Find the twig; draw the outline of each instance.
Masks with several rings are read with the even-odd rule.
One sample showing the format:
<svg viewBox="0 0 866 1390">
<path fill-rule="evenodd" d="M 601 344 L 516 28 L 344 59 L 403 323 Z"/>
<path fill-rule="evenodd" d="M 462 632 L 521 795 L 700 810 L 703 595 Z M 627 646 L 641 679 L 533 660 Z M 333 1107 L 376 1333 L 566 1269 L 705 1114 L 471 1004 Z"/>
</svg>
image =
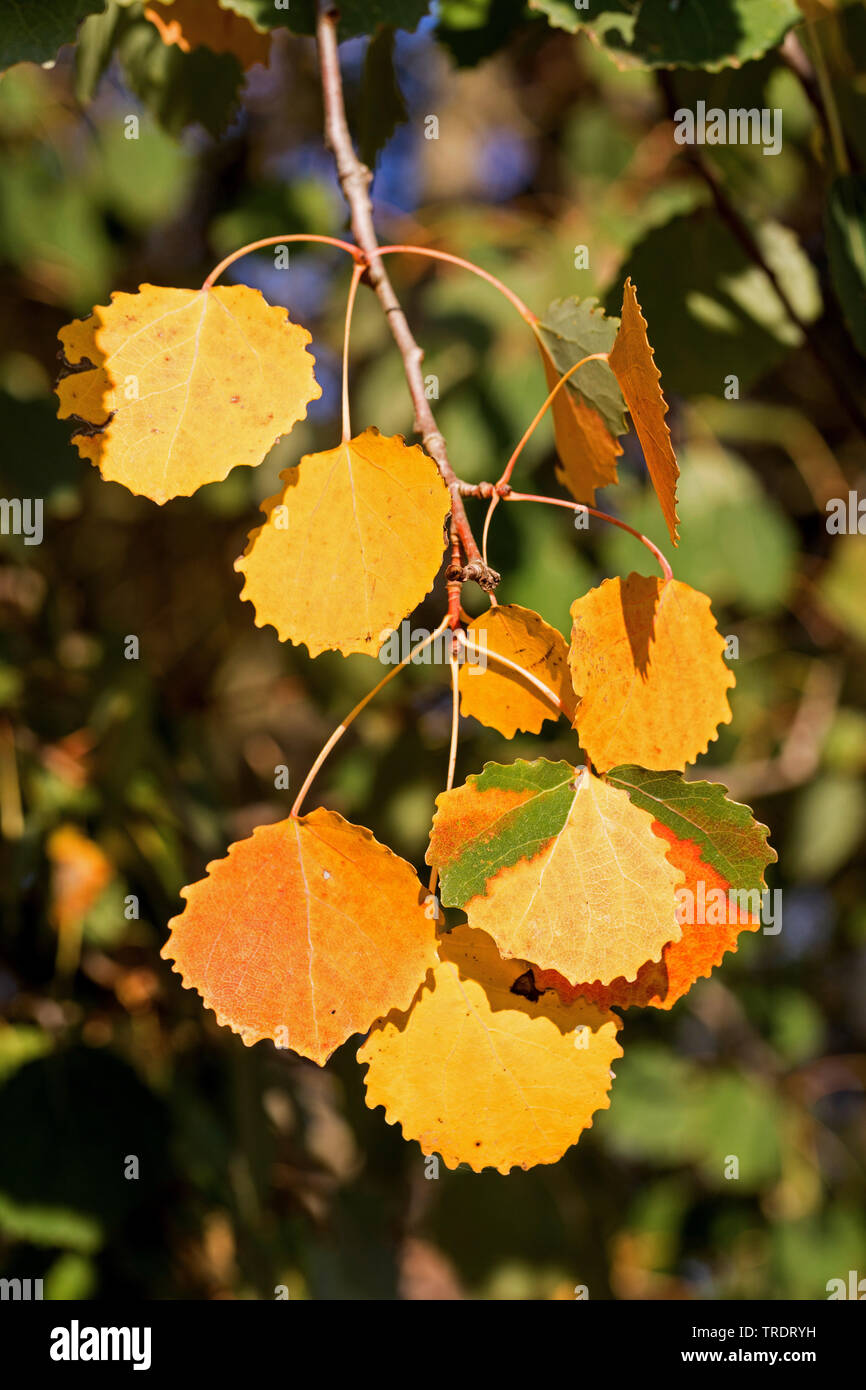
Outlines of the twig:
<svg viewBox="0 0 866 1390">
<path fill-rule="evenodd" d="M 338 51 L 337 30 L 338 12 L 329 0 L 318 0 L 317 39 L 325 118 L 325 139 L 335 158 L 339 182 L 349 208 L 353 234 L 368 263 L 365 278 L 379 299 L 403 361 L 415 413 L 415 427 L 427 452 L 435 461 L 451 495 L 451 525 L 467 561 L 459 574 L 453 574 L 453 562 L 448 573 L 449 580 L 474 580 L 488 592 L 497 586 L 500 576 L 485 563 L 473 535 L 463 504 L 459 481 L 450 464 L 445 443 L 426 397 L 421 366 L 423 354 L 413 335 L 380 256 L 369 191 L 372 175 L 356 154 L 347 123 Z"/>
</svg>

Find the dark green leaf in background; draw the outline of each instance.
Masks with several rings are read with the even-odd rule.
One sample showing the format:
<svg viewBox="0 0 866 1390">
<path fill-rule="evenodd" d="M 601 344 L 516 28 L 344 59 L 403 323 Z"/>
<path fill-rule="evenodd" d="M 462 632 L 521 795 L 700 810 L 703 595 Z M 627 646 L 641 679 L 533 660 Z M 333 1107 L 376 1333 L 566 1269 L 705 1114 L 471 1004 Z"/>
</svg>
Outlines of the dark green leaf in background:
<svg viewBox="0 0 866 1390">
<path fill-rule="evenodd" d="M 360 95 L 359 139 L 360 157 L 372 169 L 378 154 L 387 143 L 398 126 L 405 123 L 409 118 L 394 66 L 395 29 L 385 25 L 370 39 L 365 56 Z"/>
<path fill-rule="evenodd" d="M 833 285 L 854 343 L 862 354 L 866 357 L 866 175 L 846 175 L 834 179 L 828 192 L 825 215 L 828 258 Z"/>
</svg>

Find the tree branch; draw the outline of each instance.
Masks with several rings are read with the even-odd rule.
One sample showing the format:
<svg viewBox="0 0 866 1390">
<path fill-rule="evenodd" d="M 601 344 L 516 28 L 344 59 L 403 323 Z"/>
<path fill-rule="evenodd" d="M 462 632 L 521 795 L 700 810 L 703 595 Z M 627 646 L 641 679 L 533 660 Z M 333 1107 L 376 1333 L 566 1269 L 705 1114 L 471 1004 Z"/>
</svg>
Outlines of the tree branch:
<svg viewBox="0 0 866 1390">
<path fill-rule="evenodd" d="M 461 485 L 450 464 L 444 439 L 439 431 L 425 392 L 422 370 L 423 351 L 416 342 L 380 256 L 369 193 L 372 174 L 356 155 L 347 123 L 338 51 L 337 30 L 338 11 L 329 0 L 318 0 L 317 39 L 325 118 L 325 139 L 335 158 L 339 182 L 349 208 L 353 235 L 366 260 L 366 280 L 379 299 L 402 358 L 415 413 L 415 429 L 420 435 L 425 449 L 435 461 L 451 495 L 451 535 L 458 540 L 466 562 L 456 574 L 453 561 L 447 574 L 451 584 L 473 579 L 488 591 L 494 590 L 501 577 L 485 563 L 473 535 L 462 500 Z"/>
</svg>

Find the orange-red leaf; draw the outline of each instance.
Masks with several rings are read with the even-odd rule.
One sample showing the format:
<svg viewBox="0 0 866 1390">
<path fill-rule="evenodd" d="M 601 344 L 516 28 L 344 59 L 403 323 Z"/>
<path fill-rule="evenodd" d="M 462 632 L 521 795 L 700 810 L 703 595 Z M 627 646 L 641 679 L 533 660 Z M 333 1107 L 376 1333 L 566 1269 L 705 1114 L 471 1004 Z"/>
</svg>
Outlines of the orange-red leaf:
<svg viewBox="0 0 866 1390">
<path fill-rule="evenodd" d="M 680 769 L 694 761 L 717 735 L 718 726 L 732 719 L 727 693 L 736 680 L 722 658 L 726 643 L 716 628 L 708 597 L 681 582 L 632 574 L 625 579 L 608 579 L 572 604 L 573 629 L 569 660 L 573 684 L 580 697 L 574 721 L 582 744 L 596 768 L 603 772 L 621 763 L 633 763 L 649 769 Z"/>
<path fill-rule="evenodd" d="M 561 388 L 551 404 L 558 461 L 555 475 L 577 501 L 594 506 L 596 489 L 618 482 L 617 461 L 623 448 L 608 429 L 598 412 L 565 388 Z M 538 339 L 548 390 L 552 391 L 561 376 L 542 341 Z"/>
<path fill-rule="evenodd" d="M 69 372 L 58 381 L 59 418 L 77 418 L 84 426 L 73 438 L 80 454 L 98 466 L 103 476 L 161 504 L 174 497 L 190 495 L 204 484 L 224 479 L 234 466 L 259 464 L 276 440 L 305 415 L 308 404 L 321 394 L 313 375 L 314 360 L 306 348 L 310 333 L 290 321 L 284 308 L 268 305 L 259 291 L 241 285 L 196 291 L 143 284 L 136 294 L 115 293 L 109 306 L 97 306 L 88 318 L 71 322 L 59 334 Z"/>
<path fill-rule="evenodd" d="M 609 356 L 609 364 L 617 378 L 638 435 L 653 485 L 659 499 L 672 542 L 676 545 L 678 537 L 678 518 L 676 508 L 679 471 L 666 419 L 668 408 L 660 386 L 660 377 L 647 336 L 647 325 L 641 311 L 630 277 L 625 284 L 620 328 Z"/>
<path fill-rule="evenodd" d="M 679 891 L 681 939 L 665 946 L 660 962 L 647 962 L 630 983 L 621 977 L 606 986 L 597 982 L 572 986 L 554 971 L 535 971 L 535 987 L 540 990 L 553 987 L 568 1002 L 582 996 L 604 1008 L 642 1006 L 669 1010 L 700 978 L 707 977 L 727 952 L 736 952 L 740 932 L 758 930 L 761 916 L 750 910 L 750 905 L 728 895 L 732 885 L 715 869 L 702 859 L 699 846 L 693 841 L 680 839 L 661 822 L 653 821 L 652 832 L 668 844 L 667 859 L 685 878 Z"/>
<path fill-rule="evenodd" d="M 407 446 L 400 436 L 386 437 L 373 428 L 331 450 L 302 458 L 300 466 L 283 471 L 284 490 L 261 504 L 268 520 L 250 534 L 246 550 L 235 564 L 246 580 L 241 597 L 254 604 L 257 626 L 274 625 L 281 639 L 306 644 L 312 657 L 327 649 L 376 655 L 391 631 L 420 603 L 432 586 L 441 563 L 444 546 L 443 525 L 451 504 L 448 491 L 433 461 L 419 446 Z"/>
<path fill-rule="evenodd" d="M 551 996 L 535 1002 L 520 991 L 519 982 L 527 962 L 502 961 L 488 935 L 460 926 L 440 940 L 441 961 L 407 1013 L 394 1013 L 373 1028 L 357 1059 L 367 1066 L 367 1105 L 384 1105 L 388 1122 L 401 1124 L 405 1138 L 417 1140 L 425 1154 L 438 1152 L 449 1169 L 465 1161 L 476 1173 L 489 1166 L 505 1174 L 513 1167 L 555 1162 L 592 1122 L 593 1113 L 608 1106 L 612 1061 L 623 1053 L 616 1039 L 618 1019 L 583 1000 L 566 1006 Z"/>
<path fill-rule="evenodd" d="M 190 988 L 195 988 L 220 1022 L 240 1034 L 247 1045 L 266 1038 L 323 1064 L 339 1045 L 393 1008 L 406 1008 L 436 959 L 435 921 L 424 905 L 426 896 L 411 866 L 376 841 L 367 830 L 349 823 L 333 812 L 320 808 L 310 814 L 257 828 L 250 838 L 232 845 L 227 857 L 209 865 L 207 877 L 183 890 L 187 906 L 170 924 L 171 934 L 162 951 Z"/>
<path fill-rule="evenodd" d="M 468 624 L 467 631 L 472 644 L 467 662 L 462 665 L 459 678 L 462 715 L 475 718 L 510 738 L 519 730 L 538 733 L 545 719 L 558 718 L 557 706 L 529 681 L 495 660 L 496 654 L 524 668 L 558 697 L 568 718 L 573 719 L 575 699 L 568 668 L 568 647 L 562 635 L 533 611 L 516 605 L 502 604 L 491 608 Z"/>
</svg>

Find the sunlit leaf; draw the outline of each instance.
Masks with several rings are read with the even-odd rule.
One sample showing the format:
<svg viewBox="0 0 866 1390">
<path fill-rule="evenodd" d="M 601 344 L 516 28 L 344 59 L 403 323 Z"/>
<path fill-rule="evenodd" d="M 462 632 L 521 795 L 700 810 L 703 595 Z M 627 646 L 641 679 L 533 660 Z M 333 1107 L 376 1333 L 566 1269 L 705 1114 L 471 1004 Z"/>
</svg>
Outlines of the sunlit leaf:
<svg viewBox="0 0 866 1390">
<path fill-rule="evenodd" d="M 250 838 L 231 845 L 227 857 L 209 865 L 207 877 L 183 890 L 187 906 L 170 924 L 171 934 L 162 950 L 189 988 L 195 988 L 220 1022 L 239 1034 L 248 1046 L 265 1038 L 323 1064 L 337 1047 L 393 1008 L 406 1008 L 436 959 L 435 916 L 425 906 L 426 896 L 410 865 L 379 844 L 367 830 L 349 823 L 333 812 L 320 808 L 305 816 L 258 827 Z"/>
<path fill-rule="evenodd" d="M 652 770 L 680 769 L 697 758 L 717 735 L 718 726 L 732 719 L 727 693 L 736 680 L 724 661 L 725 640 L 717 630 L 707 596 L 676 580 L 664 580 L 632 574 L 625 579 L 609 579 L 572 604 L 573 631 L 569 659 L 574 687 L 580 696 L 574 721 L 584 748 L 600 772 L 627 761 Z"/>
<path fill-rule="evenodd" d="M 617 1018 L 583 1001 L 569 1005 L 528 999 L 518 988 L 527 963 L 502 960 L 487 935 L 460 926 L 440 940 L 441 961 L 407 1014 L 393 1013 L 373 1029 L 357 1058 L 366 1067 L 367 1105 L 384 1106 L 388 1123 L 401 1125 L 405 1138 L 417 1140 L 425 1154 L 439 1153 L 449 1169 L 465 1162 L 477 1173 L 488 1166 L 507 1174 L 511 1168 L 555 1162 L 592 1122 L 593 1113 L 608 1106 L 612 1061 L 623 1053 L 616 1039 Z"/>
<path fill-rule="evenodd" d="M 466 626 L 471 645 L 468 659 L 461 667 L 459 681 L 462 715 L 475 718 L 510 738 L 519 730 L 539 733 L 544 720 L 558 718 L 556 706 L 530 682 L 496 662 L 494 654 L 502 656 L 528 671 L 557 696 L 565 707 L 567 718 L 573 718 L 575 699 L 568 667 L 568 647 L 560 632 L 545 622 L 536 612 L 513 604 L 500 604 L 474 619 Z"/>
<path fill-rule="evenodd" d="M 274 625 L 281 639 L 306 644 L 312 657 L 327 649 L 375 655 L 400 621 L 418 605 L 433 585 L 444 551 L 443 525 L 450 507 L 449 493 L 434 463 L 421 448 L 370 429 L 329 451 L 304 457 L 299 465 L 283 472 L 284 490 L 261 505 L 268 519 L 250 535 L 245 553 L 235 564 L 246 578 L 241 597 L 254 604 L 257 626 Z"/>
<path fill-rule="evenodd" d="M 621 324 L 609 358 L 609 363 L 620 385 L 642 447 L 646 463 L 666 521 L 672 542 L 676 545 L 678 520 L 676 509 L 676 491 L 679 472 L 665 417 L 669 410 L 660 387 L 660 374 L 655 365 L 653 352 L 647 340 L 647 325 L 640 308 L 632 282 L 627 278 L 624 289 Z"/>
<path fill-rule="evenodd" d="M 291 323 L 285 309 L 268 305 L 259 291 L 240 285 L 197 291 L 142 285 L 136 294 L 114 293 L 110 306 L 97 306 L 90 317 L 68 324 L 59 334 L 69 372 L 58 382 L 59 418 L 75 418 L 84 424 L 74 438 L 80 454 L 98 466 L 103 476 L 161 504 L 174 497 L 190 495 L 205 483 L 221 480 L 237 465 L 258 465 L 275 441 L 305 415 L 308 403 L 321 395 L 314 378 L 308 331 Z"/>
<path fill-rule="evenodd" d="M 659 960 L 664 945 L 682 935 L 676 920 L 675 890 L 683 876 L 666 860 L 664 844 L 652 832 L 652 816 L 631 803 L 628 795 L 585 771 L 577 772 L 568 764 L 540 761 L 488 766 L 462 786 L 439 795 L 427 860 L 439 870 L 442 903 L 463 908 L 471 925 L 491 934 L 503 956 L 525 959 L 542 968 L 555 969 L 572 983 L 597 979 L 607 983 L 621 975 L 632 980 L 646 960 Z"/>
</svg>

